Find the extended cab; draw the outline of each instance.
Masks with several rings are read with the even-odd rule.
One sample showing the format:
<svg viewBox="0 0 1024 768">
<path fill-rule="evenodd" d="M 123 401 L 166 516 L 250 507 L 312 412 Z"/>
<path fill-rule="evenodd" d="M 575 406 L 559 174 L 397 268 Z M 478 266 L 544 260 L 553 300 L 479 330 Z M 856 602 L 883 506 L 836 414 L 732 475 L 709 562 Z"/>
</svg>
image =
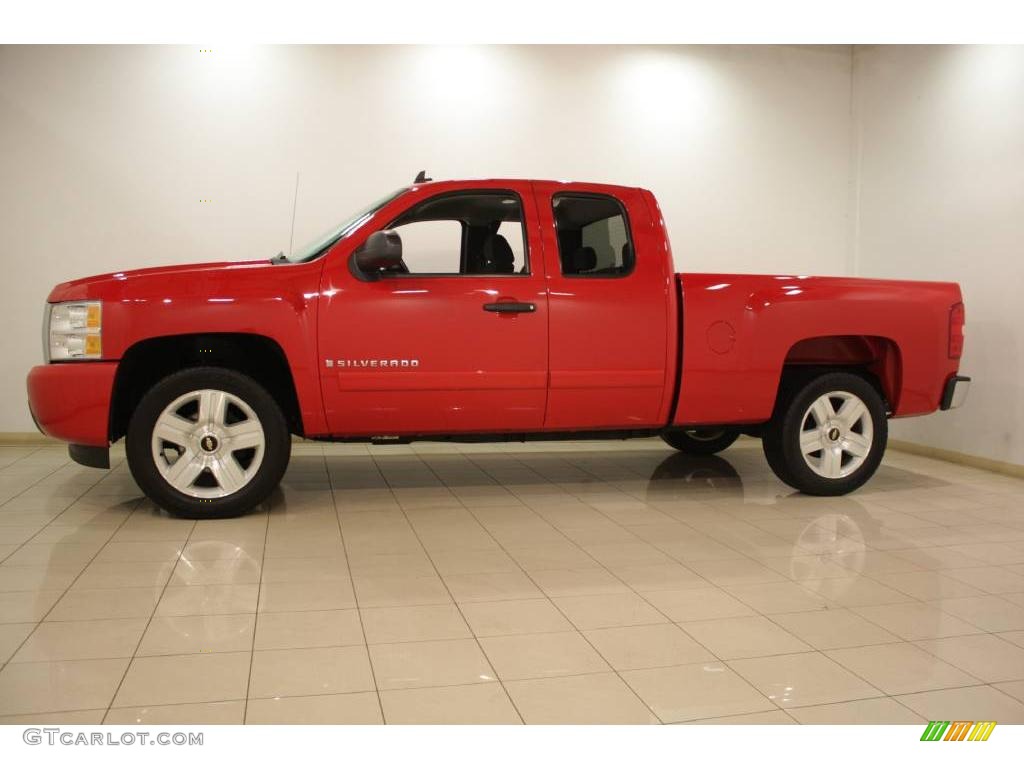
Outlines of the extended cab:
<svg viewBox="0 0 1024 768">
<path fill-rule="evenodd" d="M 886 447 L 887 420 L 959 406 L 970 380 L 957 374 L 963 345 L 964 310 L 958 284 L 781 275 L 677 274 L 658 202 L 644 189 L 596 184 L 514 180 L 431 182 L 420 178 L 360 211 L 290 258 L 140 269 L 71 281 L 52 289 L 43 328 L 46 362 L 28 375 L 29 407 L 42 432 L 68 442 L 72 458 L 88 466 L 109 467 L 109 445 L 124 436 L 132 476 L 153 500 L 172 512 L 195 517 L 237 514 L 261 502 L 279 483 L 290 456 L 291 434 L 323 440 L 465 440 L 659 436 L 678 450 L 707 454 L 725 449 L 742 433 L 762 438 L 766 459 L 782 481 L 808 494 L 835 495 L 859 488 L 875 471 Z"/>
</svg>

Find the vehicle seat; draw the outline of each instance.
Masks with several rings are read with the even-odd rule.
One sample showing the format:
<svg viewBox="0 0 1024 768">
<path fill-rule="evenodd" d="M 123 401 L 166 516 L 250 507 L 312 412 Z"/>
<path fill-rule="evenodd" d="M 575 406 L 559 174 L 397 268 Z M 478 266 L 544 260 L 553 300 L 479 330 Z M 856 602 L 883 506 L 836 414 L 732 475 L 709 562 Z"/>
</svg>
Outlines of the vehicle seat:
<svg viewBox="0 0 1024 768">
<path fill-rule="evenodd" d="M 487 238 L 483 245 L 482 256 L 481 272 L 485 274 L 514 274 L 514 253 L 507 240 L 501 234 L 493 234 Z"/>
<path fill-rule="evenodd" d="M 582 274 L 594 269 L 597 263 L 596 250 L 592 247 L 586 246 L 582 246 L 572 253 L 568 261 L 565 272 L 567 274 Z"/>
</svg>

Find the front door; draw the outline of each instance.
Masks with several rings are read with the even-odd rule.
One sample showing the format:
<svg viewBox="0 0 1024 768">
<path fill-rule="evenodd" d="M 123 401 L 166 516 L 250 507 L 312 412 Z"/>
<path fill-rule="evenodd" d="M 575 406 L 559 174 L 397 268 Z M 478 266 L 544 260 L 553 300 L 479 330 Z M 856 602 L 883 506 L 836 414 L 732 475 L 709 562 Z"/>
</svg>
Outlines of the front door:
<svg viewBox="0 0 1024 768">
<path fill-rule="evenodd" d="M 446 189 L 441 183 L 415 189 L 400 200 L 406 204 L 378 228 L 393 230 L 402 240 L 402 265 L 374 276 L 351 273 L 347 257 L 330 260 L 325 266 L 318 334 L 322 389 L 331 434 L 357 436 L 476 432 L 536 431 L 543 427 L 547 390 L 547 297 L 540 249 L 528 247 L 538 239 L 536 210 L 529 184 L 483 182 L 472 190 Z M 357 234 L 351 247 L 357 247 L 371 232 Z"/>
</svg>

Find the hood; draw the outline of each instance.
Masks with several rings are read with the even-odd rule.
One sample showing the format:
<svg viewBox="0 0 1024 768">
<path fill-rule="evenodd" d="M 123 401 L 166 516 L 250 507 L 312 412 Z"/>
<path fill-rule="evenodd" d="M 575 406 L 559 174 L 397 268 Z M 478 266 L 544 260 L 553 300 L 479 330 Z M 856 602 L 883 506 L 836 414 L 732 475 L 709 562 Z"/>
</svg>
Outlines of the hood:
<svg viewBox="0 0 1024 768">
<path fill-rule="evenodd" d="M 266 260 L 240 262 L 218 262 L 154 267 L 122 271 L 81 278 L 59 284 L 53 288 L 47 300 L 51 302 L 86 300 L 116 300 L 145 296 L 156 290 L 167 290 L 173 285 L 173 290 L 205 288 L 210 289 L 222 285 L 226 280 L 235 281 L 259 274 L 268 269 L 280 269 Z"/>
</svg>

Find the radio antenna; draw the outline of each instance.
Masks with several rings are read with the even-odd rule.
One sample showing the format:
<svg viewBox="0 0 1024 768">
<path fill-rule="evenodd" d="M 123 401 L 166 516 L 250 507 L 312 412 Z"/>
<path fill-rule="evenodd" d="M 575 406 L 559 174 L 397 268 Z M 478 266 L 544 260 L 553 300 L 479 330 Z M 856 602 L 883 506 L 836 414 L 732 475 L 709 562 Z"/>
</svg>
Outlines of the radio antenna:
<svg viewBox="0 0 1024 768">
<path fill-rule="evenodd" d="M 300 175 L 297 170 L 293 200 L 293 206 L 289 244 L 289 258 L 292 254 L 292 251 L 297 203 L 297 198 L 299 186 L 299 179 Z"/>
</svg>

